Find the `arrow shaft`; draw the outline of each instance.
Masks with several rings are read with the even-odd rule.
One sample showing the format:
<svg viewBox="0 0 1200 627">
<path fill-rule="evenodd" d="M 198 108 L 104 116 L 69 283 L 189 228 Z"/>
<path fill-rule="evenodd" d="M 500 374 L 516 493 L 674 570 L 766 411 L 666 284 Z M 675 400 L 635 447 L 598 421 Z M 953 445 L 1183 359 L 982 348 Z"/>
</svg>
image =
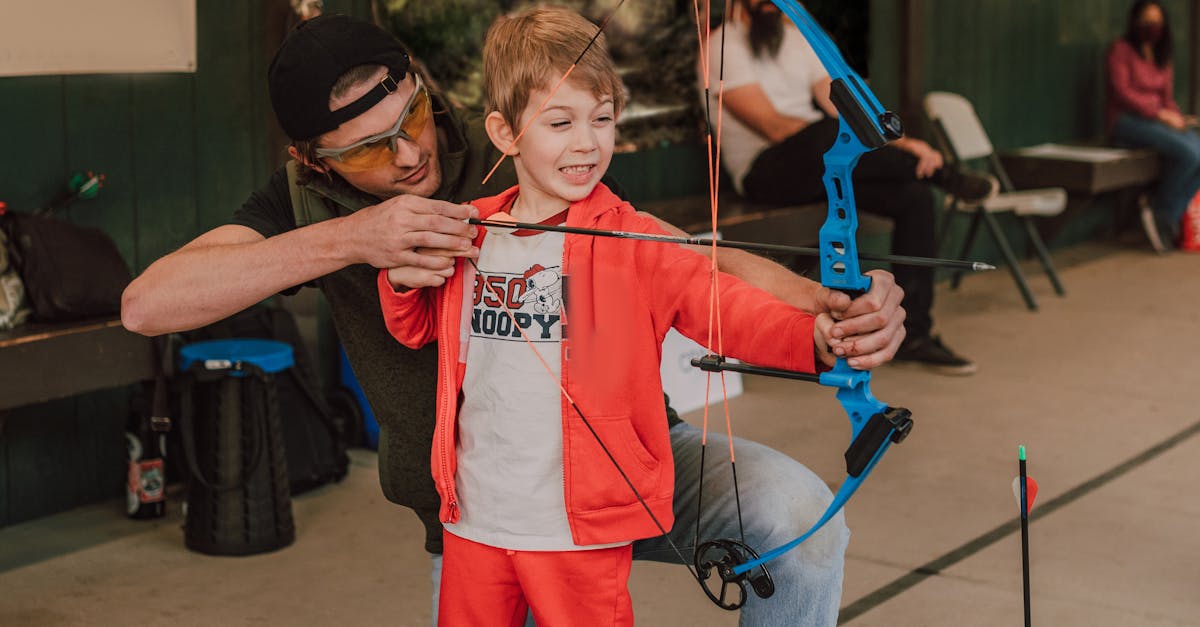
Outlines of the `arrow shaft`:
<svg viewBox="0 0 1200 627">
<path fill-rule="evenodd" d="M 676 236 L 624 231 L 615 231 L 568 226 L 486 220 L 471 218 L 469 224 L 487 227 L 556 232 L 582 235 L 667 243 L 711 246 L 761 252 L 769 252 L 816 257 L 822 254 L 818 248 L 781 245 L 686 236 Z M 896 255 L 860 254 L 860 259 L 916 266 L 938 267 L 969 271 L 982 271 L 995 269 L 992 265 L 980 262 Z"/>
<path fill-rule="evenodd" d="M 1028 515 L 1028 488 L 1026 461 L 1023 455 L 1019 461 L 1020 499 L 1021 514 L 1020 518 L 1022 549 L 1023 586 L 1024 606 L 1024 622 L 1026 627 L 1031 627 L 1031 606 L 1029 560 Z"/>
</svg>

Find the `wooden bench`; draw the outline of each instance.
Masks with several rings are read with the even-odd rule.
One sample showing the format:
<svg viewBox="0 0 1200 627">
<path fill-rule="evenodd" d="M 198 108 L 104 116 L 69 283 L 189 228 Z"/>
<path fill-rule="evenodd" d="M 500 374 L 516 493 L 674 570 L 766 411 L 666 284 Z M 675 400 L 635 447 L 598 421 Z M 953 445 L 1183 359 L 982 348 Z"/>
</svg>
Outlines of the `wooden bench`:
<svg viewBox="0 0 1200 627">
<path fill-rule="evenodd" d="M 0 332 L 0 410 L 49 401 L 87 392 L 126 385 L 154 378 L 155 360 L 151 339 L 126 331 L 118 320 L 106 318 L 68 323 L 29 323 L 8 331 Z"/>
<path fill-rule="evenodd" d="M 1160 166 L 1157 154 L 1152 150 L 1107 148 L 1098 146 L 1064 145 L 1065 150 L 1056 151 L 1052 149 L 1036 150 L 1043 147 L 1034 147 L 1000 155 L 1001 161 L 1017 189 L 1051 187 L 1062 187 L 1072 194 L 1095 196 L 1103 193 L 1147 185 L 1158 179 Z M 1079 153 L 1071 154 L 1071 148 L 1080 149 Z"/>
<path fill-rule="evenodd" d="M 1067 191 L 1071 201 L 1067 208 L 1090 205 L 1093 200 L 1103 195 L 1112 194 L 1116 196 L 1116 218 L 1112 226 L 1114 233 L 1121 231 L 1132 222 L 1134 199 L 1150 185 L 1156 182 L 1160 174 L 1159 156 L 1154 151 L 1146 149 L 1123 149 L 1099 146 L 1094 144 L 1045 144 L 999 155 L 1000 159 L 1014 186 L 1018 189 L 1061 187 Z M 1062 227 L 1061 222 L 1070 218 L 1065 213 L 1048 229 L 1053 233 Z"/>
<path fill-rule="evenodd" d="M 127 331 L 112 317 L 66 323 L 30 323 L 0 333 L 0 527 L 70 509 L 83 504 L 108 500 L 120 494 L 121 465 L 126 456 L 121 433 L 130 411 L 129 400 L 122 387 L 155 377 L 152 340 Z"/>
</svg>

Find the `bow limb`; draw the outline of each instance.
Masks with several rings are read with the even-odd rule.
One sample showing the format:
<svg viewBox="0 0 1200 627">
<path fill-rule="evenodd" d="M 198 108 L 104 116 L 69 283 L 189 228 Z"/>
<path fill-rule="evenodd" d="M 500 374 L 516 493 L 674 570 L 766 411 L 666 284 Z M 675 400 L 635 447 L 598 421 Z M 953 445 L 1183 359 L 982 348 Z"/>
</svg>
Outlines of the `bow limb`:
<svg viewBox="0 0 1200 627">
<path fill-rule="evenodd" d="M 793 0 L 773 0 L 783 13 L 796 24 L 831 76 L 831 97 L 839 113 L 839 132 L 834 144 L 825 155 L 824 183 L 828 200 L 827 219 L 820 231 L 820 260 L 822 285 L 845 292 L 853 296 L 866 292 L 871 286 L 870 278 L 861 272 L 856 237 L 858 223 L 852 176 L 854 168 L 862 155 L 903 135 L 899 117 L 885 110 L 865 83 L 845 62 L 834 44 L 803 7 Z M 892 408 L 875 398 L 870 391 L 870 372 L 852 369 L 843 358 L 838 358 L 833 369 L 820 375 L 820 384 L 837 388 L 837 397 L 851 423 L 851 444 L 846 453 L 847 476 L 830 504 L 816 522 L 797 538 L 733 568 L 733 574 L 745 573 L 795 548 L 818 531 L 841 510 L 885 453 L 891 443 L 903 440 L 912 427 L 911 412 L 902 408 Z"/>
</svg>

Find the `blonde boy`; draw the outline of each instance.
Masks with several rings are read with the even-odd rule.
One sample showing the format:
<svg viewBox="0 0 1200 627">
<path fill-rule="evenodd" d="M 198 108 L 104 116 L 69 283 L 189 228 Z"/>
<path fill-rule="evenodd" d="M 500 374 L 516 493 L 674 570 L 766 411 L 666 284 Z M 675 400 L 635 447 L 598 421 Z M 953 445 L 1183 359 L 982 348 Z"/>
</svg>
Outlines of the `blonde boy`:
<svg viewBox="0 0 1200 627">
<path fill-rule="evenodd" d="M 388 329 L 402 343 L 415 348 L 436 340 L 439 345 L 439 400 L 431 463 L 446 533 L 439 613 L 440 625 L 522 625 L 528 607 L 540 625 L 632 625 L 632 607 L 627 585 L 633 540 L 655 536 L 672 525 L 673 467 L 658 371 L 660 343 L 670 327 L 703 341 L 709 326 L 709 260 L 677 246 L 541 232 L 493 229 L 479 233 L 477 266 L 459 260 L 455 274 L 439 289 L 409 290 L 385 270 L 378 275 L 380 296 Z M 555 85 L 589 43 L 597 27 L 565 8 L 538 7 L 498 20 L 488 32 L 484 52 L 488 136 L 513 159 L 520 184 L 502 194 L 473 202 L 483 218 L 617 230 L 661 232 L 655 221 L 640 215 L 600 182 L 612 158 L 617 116 L 624 102 L 623 90 L 601 36 L 556 90 Z M 819 331 L 815 319 L 728 275 L 719 277 L 725 353 L 759 364 L 812 372 L 831 321 L 823 315 Z"/>
</svg>

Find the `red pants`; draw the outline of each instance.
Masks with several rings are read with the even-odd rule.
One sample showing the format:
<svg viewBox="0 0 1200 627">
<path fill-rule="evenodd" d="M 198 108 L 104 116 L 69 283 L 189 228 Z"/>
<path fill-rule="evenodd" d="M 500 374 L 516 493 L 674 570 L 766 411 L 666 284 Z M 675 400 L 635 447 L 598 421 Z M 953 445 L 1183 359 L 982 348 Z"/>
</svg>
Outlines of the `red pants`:
<svg viewBox="0 0 1200 627">
<path fill-rule="evenodd" d="M 633 546 L 573 551 L 512 551 L 493 547 L 466 540 L 446 531 L 443 535 L 444 549 L 439 604 L 439 627 L 522 627 L 530 606 L 538 627 L 633 626 L 632 604 L 628 588 Z"/>
</svg>

